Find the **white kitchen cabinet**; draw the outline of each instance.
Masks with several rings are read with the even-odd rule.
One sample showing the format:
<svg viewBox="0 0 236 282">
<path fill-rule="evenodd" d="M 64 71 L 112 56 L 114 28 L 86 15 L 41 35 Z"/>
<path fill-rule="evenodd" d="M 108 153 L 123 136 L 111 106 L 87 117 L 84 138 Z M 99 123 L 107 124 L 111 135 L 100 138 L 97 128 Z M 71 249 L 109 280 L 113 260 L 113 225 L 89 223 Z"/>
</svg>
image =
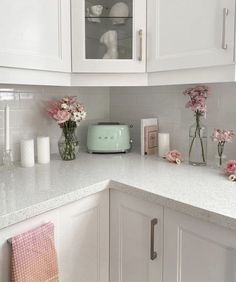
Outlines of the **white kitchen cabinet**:
<svg viewBox="0 0 236 282">
<path fill-rule="evenodd" d="M 145 72 L 146 68 L 146 0 L 128 0 L 118 3 L 118 0 L 72 0 L 72 71 L 76 73 L 134 73 Z M 99 6 L 100 12 L 96 13 L 93 11 Z"/>
<path fill-rule="evenodd" d="M 59 276 L 61 282 L 75 282 L 79 281 L 84 282 L 109 282 L 109 191 L 107 190 L 79 200 L 68 205 L 43 214 L 12 226 L 0 230 L 0 282 L 10 282 L 9 274 L 10 266 L 10 257 L 9 253 L 10 247 L 6 241 L 13 236 L 32 229 L 44 223 L 53 222 L 55 227 L 55 240 L 59 264 Z"/>
<path fill-rule="evenodd" d="M 236 282 L 236 232 L 231 231 L 210 223 L 182 214 L 167 209 L 165 210 L 164 239 L 164 282 Z"/>
<path fill-rule="evenodd" d="M 15 0 L 0 0 L 0 36 L 1 40 L 0 47 L 0 67 L 6 67 L 21 68 L 52 71 L 71 72 L 71 64 L 70 23 L 70 0 L 23 0 L 19 1 Z"/>
<path fill-rule="evenodd" d="M 162 282 L 163 237 L 163 208 L 146 201 L 141 200 L 124 193 L 113 190 L 111 190 L 110 201 L 110 282 Z M 152 251 L 156 252 L 156 258 L 155 256 L 151 258 Z"/>
<path fill-rule="evenodd" d="M 148 61 L 147 66 L 148 72 L 154 72 L 179 69 L 198 68 L 202 67 L 226 65 L 234 63 L 234 37 L 235 15 L 235 0 L 148 0 L 147 4 L 148 8 L 148 32 L 147 36 L 148 54 Z"/>
<path fill-rule="evenodd" d="M 95 194 L 73 204 L 64 207 L 59 210 L 60 233 L 58 235 L 60 244 L 59 248 L 61 273 L 60 277 L 62 282 L 109 282 L 109 190 Z"/>
</svg>

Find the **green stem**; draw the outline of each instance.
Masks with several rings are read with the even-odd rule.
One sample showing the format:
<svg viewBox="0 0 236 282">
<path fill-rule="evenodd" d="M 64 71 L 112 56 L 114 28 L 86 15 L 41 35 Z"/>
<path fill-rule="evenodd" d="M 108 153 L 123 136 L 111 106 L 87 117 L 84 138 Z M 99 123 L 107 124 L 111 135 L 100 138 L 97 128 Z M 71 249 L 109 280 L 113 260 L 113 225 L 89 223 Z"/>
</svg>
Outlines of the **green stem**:
<svg viewBox="0 0 236 282">
<path fill-rule="evenodd" d="M 194 142 L 198 134 L 199 140 L 200 138 L 201 148 L 202 158 L 204 163 L 206 162 L 205 157 L 204 146 L 203 141 L 201 136 L 200 119 L 201 114 L 197 111 L 196 114 L 196 127 L 194 136 L 190 145 L 189 154 L 189 159 L 191 154 L 191 153 Z"/>
<path fill-rule="evenodd" d="M 224 149 L 225 142 L 219 142 L 218 145 L 218 149 L 219 161 L 219 165 L 222 166 L 222 157 Z"/>
</svg>

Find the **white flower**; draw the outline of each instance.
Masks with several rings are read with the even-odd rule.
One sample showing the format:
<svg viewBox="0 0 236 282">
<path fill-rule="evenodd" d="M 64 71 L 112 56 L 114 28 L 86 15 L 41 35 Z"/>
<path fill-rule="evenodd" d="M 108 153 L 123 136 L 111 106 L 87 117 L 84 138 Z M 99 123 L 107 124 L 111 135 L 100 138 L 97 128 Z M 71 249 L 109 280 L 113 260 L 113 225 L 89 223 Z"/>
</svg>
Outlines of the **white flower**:
<svg viewBox="0 0 236 282">
<path fill-rule="evenodd" d="M 66 110 L 70 107 L 65 103 L 62 103 L 61 106 L 62 109 Z"/>
</svg>

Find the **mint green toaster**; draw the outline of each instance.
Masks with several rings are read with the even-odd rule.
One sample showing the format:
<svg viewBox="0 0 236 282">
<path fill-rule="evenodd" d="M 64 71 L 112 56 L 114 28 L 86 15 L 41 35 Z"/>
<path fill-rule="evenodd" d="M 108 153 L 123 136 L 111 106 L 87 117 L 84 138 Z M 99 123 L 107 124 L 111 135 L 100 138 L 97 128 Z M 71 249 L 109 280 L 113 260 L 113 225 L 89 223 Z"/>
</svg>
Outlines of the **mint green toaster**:
<svg viewBox="0 0 236 282">
<path fill-rule="evenodd" d="M 88 129 L 87 140 L 87 149 L 89 153 L 117 153 L 126 152 L 131 149 L 131 144 L 129 126 L 124 124 L 114 123 L 99 123 L 95 125 L 90 125 Z"/>
</svg>

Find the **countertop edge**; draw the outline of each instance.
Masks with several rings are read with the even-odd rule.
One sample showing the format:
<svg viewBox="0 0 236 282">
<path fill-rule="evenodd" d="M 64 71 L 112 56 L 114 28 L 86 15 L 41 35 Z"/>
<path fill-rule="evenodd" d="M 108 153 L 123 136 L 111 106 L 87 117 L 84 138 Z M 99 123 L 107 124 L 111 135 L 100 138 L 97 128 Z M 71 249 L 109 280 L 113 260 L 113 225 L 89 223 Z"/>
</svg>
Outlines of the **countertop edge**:
<svg viewBox="0 0 236 282">
<path fill-rule="evenodd" d="M 107 180 L 76 190 L 72 192 L 66 193 L 57 197 L 38 203 L 18 211 L 6 214 L 7 215 L 0 216 L 0 230 L 29 219 L 63 206 L 74 202 L 83 198 L 94 194 L 102 191 L 110 187 L 109 186 L 110 180 Z"/>
<path fill-rule="evenodd" d="M 1 216 L 0 217 L 0 230 L 47 212 L 52 210 L 74 202 L 81 199 L 102 191 L 106 189 L 115 189 L 124 192 L 141 199 L 146 200 L 152 203 L 160 205 L 166 208 L 169 208 L 177 212 L 180 212 L 211 223 L 219 225 L 223 227 L 231 230 L 236 231 L 236 219 L 234 218 L 206 210 L 192 205 L 177 201 L 173 199 L 162 196 L 152 192 L 143 190 L 142 188 L 138 187 L 131 186 L 117 181 L 107 179 L 101 182 L 96 183 L 86 187 L 82 188 L 76 190 L 33 205 L 23 209 Z"/>
<path fill-rule="evenodd" d="M 231 230 L 236 231 L 236 219 L 231 217 L 197 207 L 192 205 L 177 201 L 173 199 L 162 196 L 152 192 L 146 191 L 138 187 L 131 186 L 124 183 L 119 182 L 111 180 L 109 184 L 109 188 L 118 190 L 124 192 L 141 199 L 146 200 L 152 203 L 160 205 L 166 208 L 169 208 L 175 211 L 209 222 Z"/>
</svg>

